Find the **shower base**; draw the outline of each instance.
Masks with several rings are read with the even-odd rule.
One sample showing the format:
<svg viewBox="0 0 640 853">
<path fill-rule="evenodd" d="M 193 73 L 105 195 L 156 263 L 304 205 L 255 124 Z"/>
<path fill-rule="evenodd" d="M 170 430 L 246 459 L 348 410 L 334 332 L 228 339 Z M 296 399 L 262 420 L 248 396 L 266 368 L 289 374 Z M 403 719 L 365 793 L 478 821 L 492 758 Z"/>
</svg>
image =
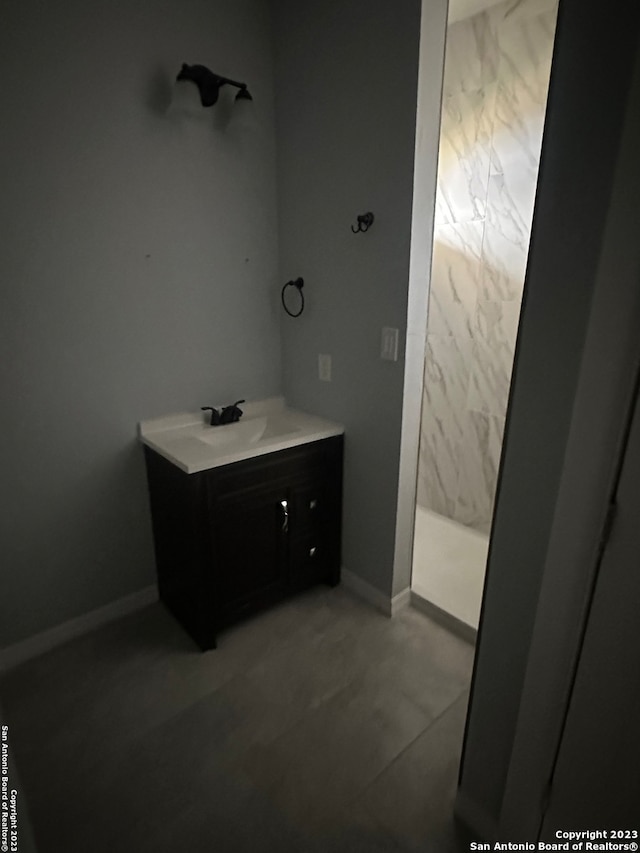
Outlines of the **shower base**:
<svg viewBox="0 0 640 853">
<path fill-rule="evenodd" d="M 463 634 L 472 637 L 478 626 L 489 540 L 488 536 L 435 513 L 418 505 L 416 509 L 412 577 L 412 601 L 418 606 L 425 604 L 424 610 L 431 610 L 431 615 L 444 617 L 441 621 L 447 622 L 446 615 L 453 617 L 449 620 L 451 628 L 461 627 Z"/>
</svg>

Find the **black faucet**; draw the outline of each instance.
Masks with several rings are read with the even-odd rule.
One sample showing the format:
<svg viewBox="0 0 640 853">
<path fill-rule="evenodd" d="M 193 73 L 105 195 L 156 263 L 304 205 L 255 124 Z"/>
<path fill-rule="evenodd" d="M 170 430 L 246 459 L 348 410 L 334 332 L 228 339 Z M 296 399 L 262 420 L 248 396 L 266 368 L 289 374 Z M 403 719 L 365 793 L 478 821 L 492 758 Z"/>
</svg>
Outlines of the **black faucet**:
<svg viewBox="0 0 640 853">
<path fill-rule="evenodd" d="M 219 411 L 212 407 L 201 407 L 202 411 L 211 411 L 210 426 L 224 425 L 238 422 L 244 412 L 239 408 L 239 404 L 244 403 L 246 400 L 239 400 L 234 404 L 224 407 Z"/>
<path fill-rule="evenodd" d="M 212 426 L 217 426 L 221 424 L 220 417 L 220 412 L 216 409 L 212 407 L 201 407 L 202 411 L 211 411 L 210 424 Z"/>
<path fill-rule="evenodd" d="M 238 422 L 244 411 L 239 408 L 239 404 L 244 403 L 245 399 L 242 399 L 229 406 L 223 407 L 223 408 L 220 414 L 220 424 L 226 424 Z"/>
</svg>

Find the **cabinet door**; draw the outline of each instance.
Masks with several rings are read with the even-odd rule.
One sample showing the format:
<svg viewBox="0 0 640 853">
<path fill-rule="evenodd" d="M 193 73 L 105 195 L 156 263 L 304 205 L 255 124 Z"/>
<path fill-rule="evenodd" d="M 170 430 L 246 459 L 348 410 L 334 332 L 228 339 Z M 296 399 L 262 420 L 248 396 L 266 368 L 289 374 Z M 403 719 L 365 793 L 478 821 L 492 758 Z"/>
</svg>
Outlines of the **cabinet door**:
<svg viewBox="0 0 640 853">
<path fill-rule="evenodd" d="M 289 490 L 283 485 L 266 485 L 246 488 L 218 496 L 212 504 L 210 524 L 211 530 L 213 570 L 221 613 L 236 612 L 258 606 L 272 595 L 282 592 L 286 582 L 288 514 L 289 510 Z"/>
</svg>

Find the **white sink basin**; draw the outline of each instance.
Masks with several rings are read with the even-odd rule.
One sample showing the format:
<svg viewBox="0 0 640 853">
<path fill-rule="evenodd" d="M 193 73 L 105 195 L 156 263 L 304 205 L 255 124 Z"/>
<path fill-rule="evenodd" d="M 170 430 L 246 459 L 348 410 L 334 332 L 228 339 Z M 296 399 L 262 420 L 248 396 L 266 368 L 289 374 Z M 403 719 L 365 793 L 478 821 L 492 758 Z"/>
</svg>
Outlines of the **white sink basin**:
<svg viewBox="0 0 640 853">
<path fill-rule="evenodd" d="M 214 447 L 227 447 L 231 445 L 254 445 L 264 440 L 270 440 L 295 433 L 300 431 L 300 427 L 294 424 L 283 415 L 273 415 L 242 420 L 233 424 L 213 427 L 209 427 L 205 433 L 197 436 L 199 440 Z"/>
<path fill-rule="evenodd" d="M 142 442 L 187 473 L 191 474 L 272 452 L 342 434 L 344 430 L 340 424 L 287 407 L 283 398 L 271 398 L 261 401 L 249 402 L 243 406 L 244 414 L 240 422 L 211 428 L 202 412 L 184 412 L 140 423 L 139 432 Z"/>
</svg>

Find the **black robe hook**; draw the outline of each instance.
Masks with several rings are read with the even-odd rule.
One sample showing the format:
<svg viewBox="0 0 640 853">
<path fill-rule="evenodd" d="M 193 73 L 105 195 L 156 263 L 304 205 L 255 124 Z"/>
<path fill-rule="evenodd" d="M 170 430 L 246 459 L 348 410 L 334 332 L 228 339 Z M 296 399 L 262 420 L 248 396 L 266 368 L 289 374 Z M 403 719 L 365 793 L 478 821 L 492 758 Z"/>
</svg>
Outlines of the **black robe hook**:
<svg viewBox="0 0 640 853">
<path fill-rule="evenodd" d="M 352 224 L 351 229 L 354 234 L 355 233 L 366 232 L 374 221 L 374 215 L 371 211 L 361 215 L 358 215 L 357 220 L 358 225 L 356 229 Z"/>
</svg>

